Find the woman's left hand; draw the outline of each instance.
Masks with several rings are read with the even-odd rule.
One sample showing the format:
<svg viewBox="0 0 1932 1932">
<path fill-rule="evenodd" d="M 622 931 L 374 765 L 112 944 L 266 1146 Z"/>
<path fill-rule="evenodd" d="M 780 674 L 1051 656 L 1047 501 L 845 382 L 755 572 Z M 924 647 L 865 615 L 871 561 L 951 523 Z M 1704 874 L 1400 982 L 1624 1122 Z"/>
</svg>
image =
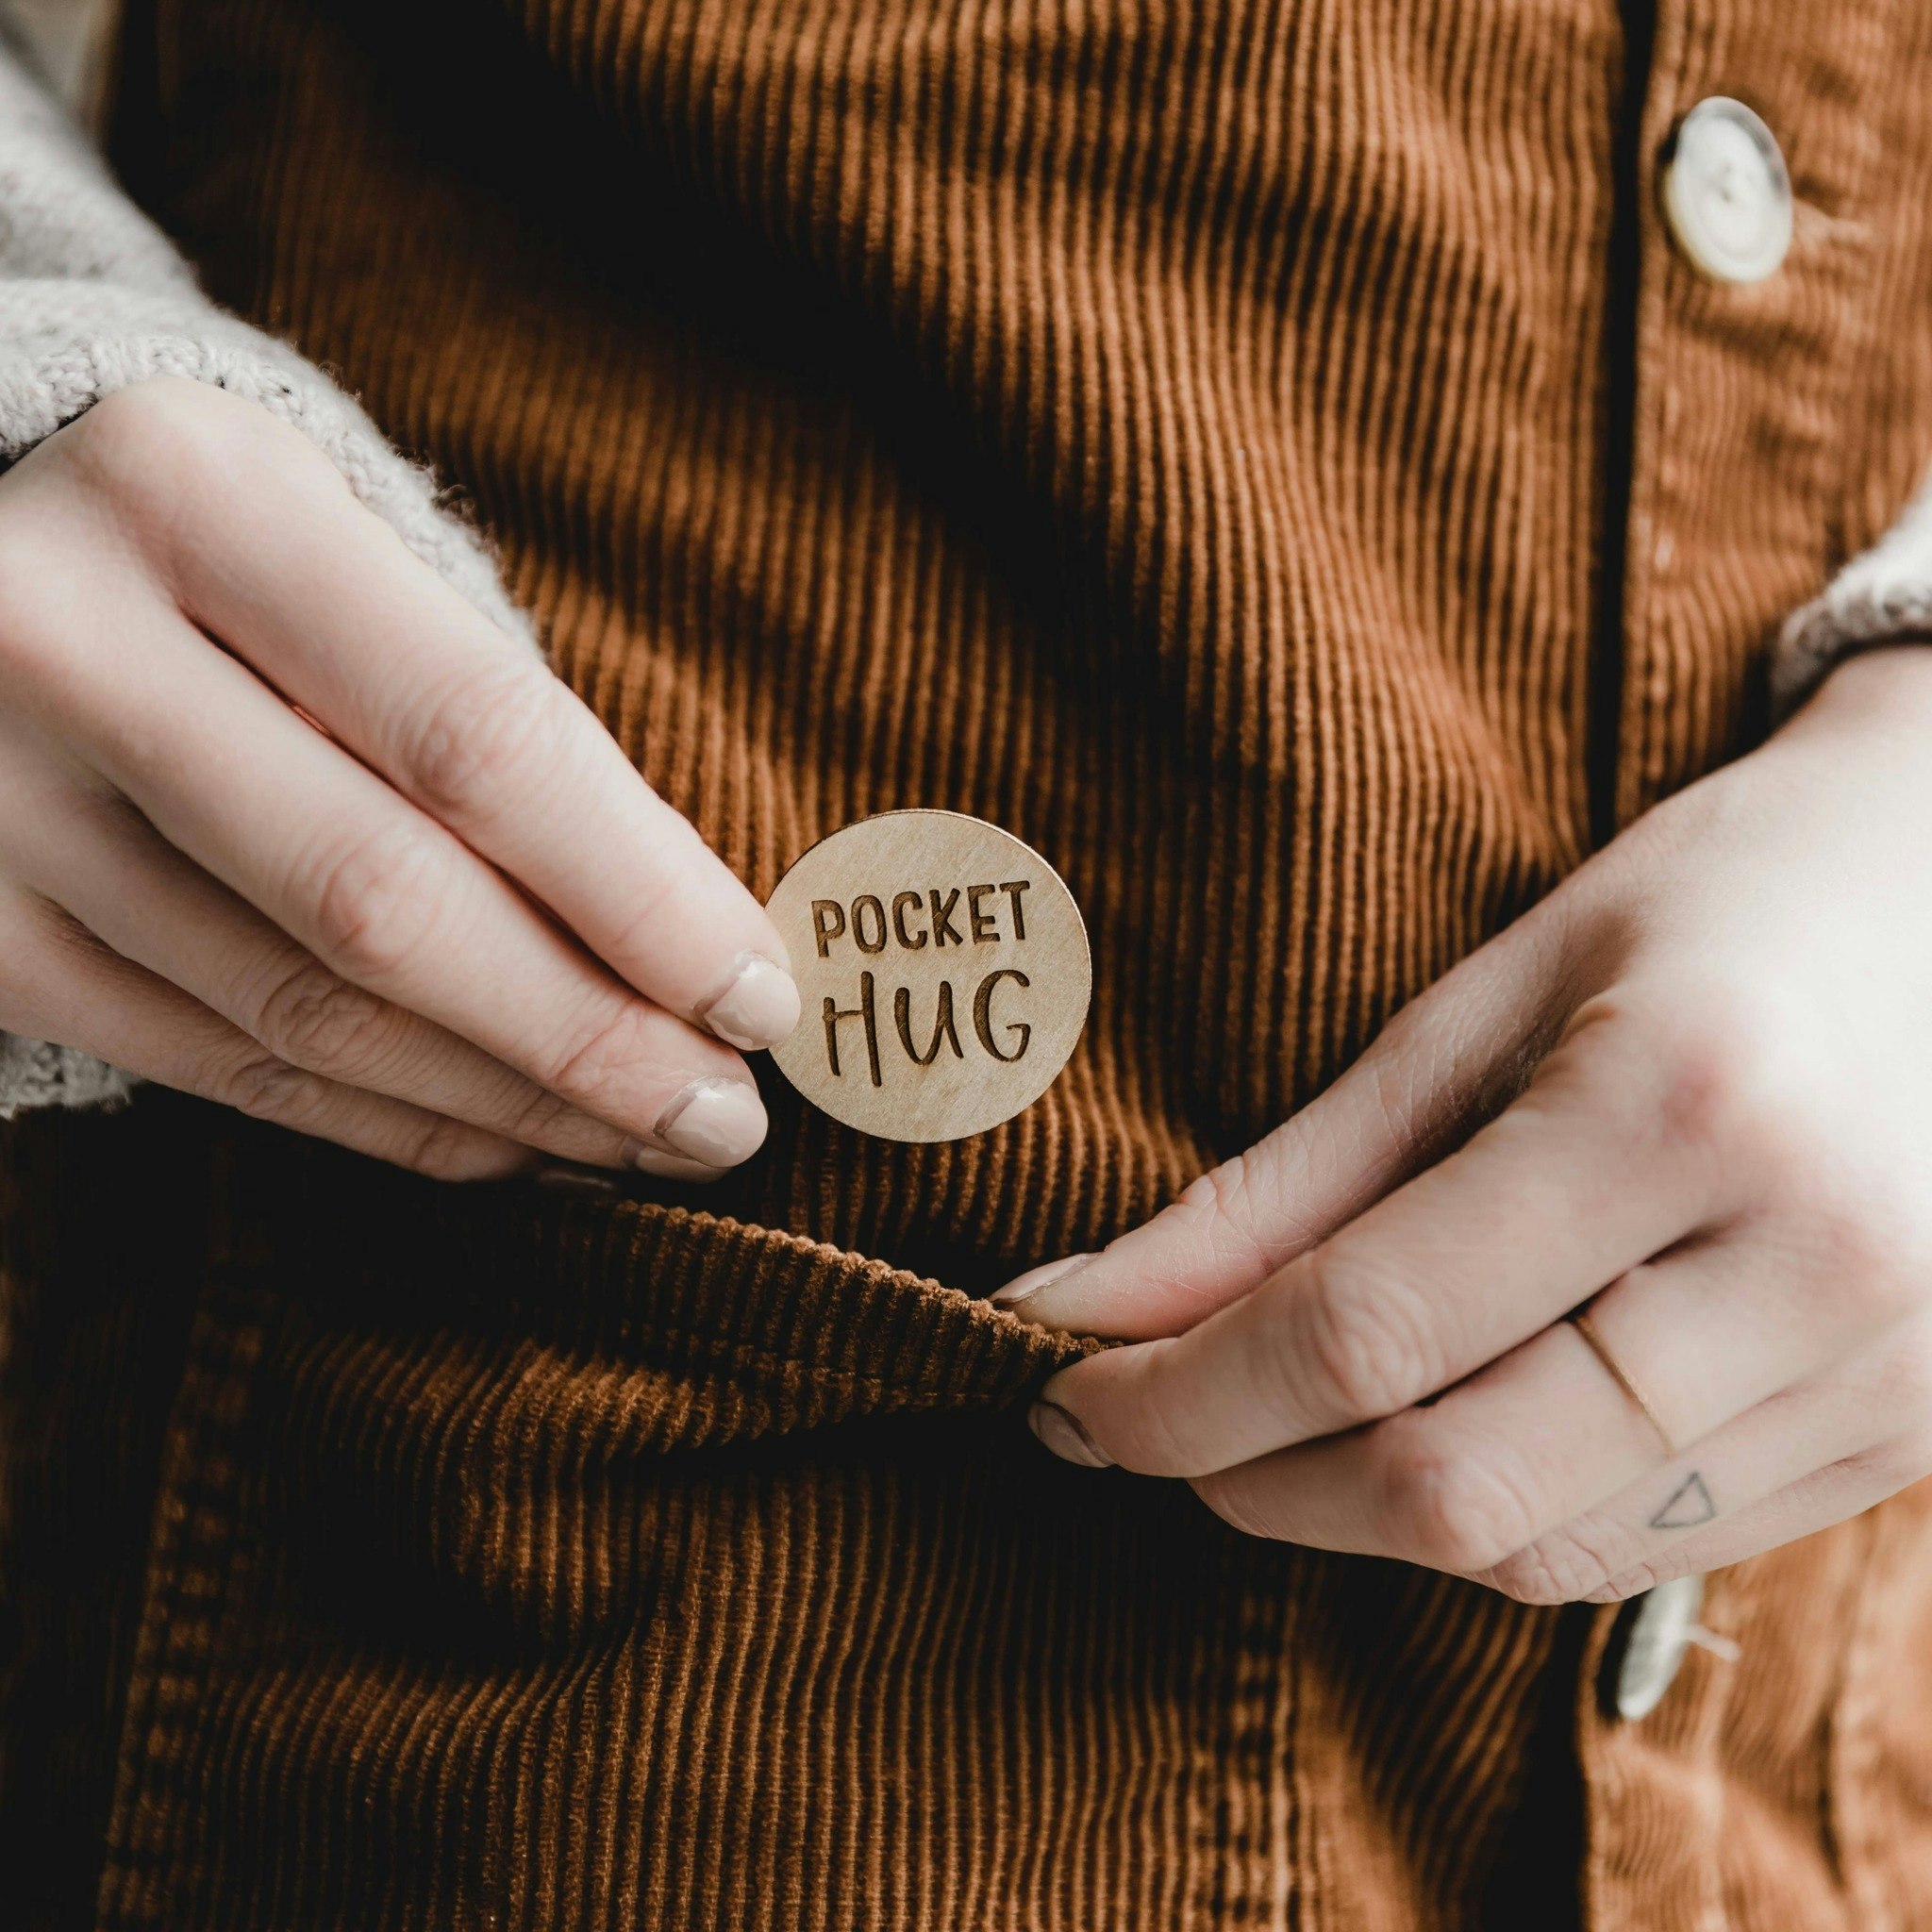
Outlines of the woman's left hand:
<svg viewBox="0 0 1932 1932">
<path fill-rule="evenodd" d="M 1932 648 L 1900 645 L 1850 661 L 1770 743 L 1655 809 L 1402 1012 L 1357 1064 L 1313 1104 L 1097 1257 L 1024 1276 L 1000 1300 L 1025 1320 L 1128 1341 L 1058 1374 L 1033 1415 L 1041 1438 L 1068 1459 L 1186 1479 L 1240 1529 L 1312 1545 L 1404 1558 L 1483 1581 L 1524 1602 L 1614 1601 L 1678 1574 L 1731 1563 L 1855 1514 L 1932 1470 Z M 1586 1306 L 1599 1350 L 1569 1317 Z"/>
</svg>

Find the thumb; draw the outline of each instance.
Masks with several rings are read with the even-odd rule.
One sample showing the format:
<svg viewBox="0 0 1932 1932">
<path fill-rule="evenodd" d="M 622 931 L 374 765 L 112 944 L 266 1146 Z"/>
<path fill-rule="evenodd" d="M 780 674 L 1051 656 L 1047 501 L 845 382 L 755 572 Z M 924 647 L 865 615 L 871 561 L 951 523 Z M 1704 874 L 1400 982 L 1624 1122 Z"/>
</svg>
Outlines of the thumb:
<svg viewBox="0 0 1932 1932">
<path fill-rule="evenodd" d="M 992 1295 L 993 1304 L 1038 1326 L 1137 1341 L 1176 1335 L 1245 1294 L 1465 1140 L 1522 1090 L 1580 993 L 1559 1000 L 1564 922 L 1547 906 L 1481 948 L 1401 1012 L 1338 1082 L 1257 1144 L 1194 1181 L 1169 1208 L 1094 1255 L 1060 1258 L 1023 1274 Z"/>
</svg>

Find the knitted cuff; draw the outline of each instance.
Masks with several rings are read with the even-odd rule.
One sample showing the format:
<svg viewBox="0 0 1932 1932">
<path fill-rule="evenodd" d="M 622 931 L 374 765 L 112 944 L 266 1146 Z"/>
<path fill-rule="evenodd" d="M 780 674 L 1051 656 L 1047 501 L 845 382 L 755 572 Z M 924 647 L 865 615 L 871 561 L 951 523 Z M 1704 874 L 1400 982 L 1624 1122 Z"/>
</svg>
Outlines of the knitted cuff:
<svg viewBox="0 0 1932 1932">
<path fill-rule="evenodd" d="M 148 379 L 168 375 L 206 382 L 254 402 L 300 430 L 335 462 L 358 497 L 487 617 L 526 649 L 538 649 L 531 625 L 504 592 L 492 557 L 477 534 L 441 504 L 429 474 L 398 456 L 358 406 L 287 346 L 214 308 L 192 291 L 158 291 L 88 281 L 0 279 L 0 467 L 4 467 L 108 395 Z"/>
<path fill-rule="evenodd" d="M 0 1033 L 0 1121 L 9 1120 L 22 1108 L 58 1105 L 79 1107 L 124 1104 L 137 1083 L 133 1076 L 75 1049 Z"/>
<path fill-rule="evenodd" d="M 1859 650 L 1932 635 L 1932 482 L 1925 484 L 1879 542 L 1846 565 L 1818 597 L 1793 613 L 1782 628 L 1771 659 L 1771 687 L 1774 717 L 1781 721 L 1807 698 L 1837 662 Z"/>
</svg>

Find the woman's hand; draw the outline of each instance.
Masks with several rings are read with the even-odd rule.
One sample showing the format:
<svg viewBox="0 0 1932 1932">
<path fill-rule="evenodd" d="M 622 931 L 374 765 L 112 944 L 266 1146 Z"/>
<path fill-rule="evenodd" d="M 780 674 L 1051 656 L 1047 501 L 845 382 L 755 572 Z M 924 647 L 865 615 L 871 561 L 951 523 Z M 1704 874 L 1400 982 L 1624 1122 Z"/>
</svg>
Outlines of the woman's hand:
<svg viewBox="0 0 1932 1932">
<path fill-rule="evenodd" d="M 1070 1367 L 1047 1385 L 1035 1429 L 1062 1457 L 1188 1479 L 1214 1510 L 1243 1530 L 1323 1547 L 1391 1556 L 1479 1579 L 1524 1601 L 1615 1600 L 1677 1574 L 1724 1565 L 1850 1516 L 1932 1470 L 1932 649 L 1900 646 L 1851 661 L 1770 744 L 1650 813 L 1529 914 L 1411 1004 L 1329 1092 L 1097 1257 L 1022 1277 L 1001 1298 L 1024 1319 L 1137 1341 Z M 1590 1326 L 1629 1388 L 1567 1316 L 1588 1302 Z"/>
<path fill-rule="evenodd" d="M 760 908 L 681 817 L 656 797 L 569 689 L 469 607 L 366 508 L 308 440 L 251 404 L 192 383 L 161 380 L 106 400 L 0 476 L 0 1029 L 83 1048 L 133 1072 L 440 1176 L 503 1175 L 545 1155 L 703 1179 L 755 1151 L 766 1118 L 737 1047 L 767 1046 L 791 1029 L 798 1003 L 780 940 Z"/>
</svg>

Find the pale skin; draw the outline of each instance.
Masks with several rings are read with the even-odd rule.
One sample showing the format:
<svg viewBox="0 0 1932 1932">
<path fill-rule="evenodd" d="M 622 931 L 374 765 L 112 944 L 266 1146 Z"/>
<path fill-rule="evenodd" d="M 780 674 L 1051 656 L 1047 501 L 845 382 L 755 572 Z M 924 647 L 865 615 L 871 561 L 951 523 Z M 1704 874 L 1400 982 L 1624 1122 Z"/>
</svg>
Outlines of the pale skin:
<svg viewBox="0 0 1932 1932">
<path fill-rule="evenodd" d="M 1124 1341 L 1056 1374 L 1032 1420 L 1046 1445 L 1070 1460 L 1188 1480 L 1208 1507 L 1242 1531 L 1315 1546 L 1402 1558 L 1477 1580 L 1525 1603 L 1614 1602 L 1674 1576 L 1731 1564 L 1856 1514 L 1932 1470 L 1932 647 L 1901 643 L 1852 659 L 1765 745 L 1648 813 L 1531 911 L 1407 1007 L 1361 1058 L 1310 1106 L 1098 1256 L 1035 1270 L 999 1297 L 1021 1319 Z M 1566 1317 L 1586 1307 L 1588 1322 L 1641 1401 Z"/>
<path fill-rule="evenodd" d="M 254 405 L 192 382 L 155 381 L 107 399 L 0 475 L 0 1030 L 87 1049 L 125 1070 L 441 1178 L 499 1178 L 559 1161 L 705 1181 L 756 1151 L 766 1119 L 741 1052 L 781 1039 L 798 1014 L 783 944 L 758 902 L 684 820 L 651 791 L 591 714 L 543 664 L 476 613 L 367 508 L 308 440 Z"/>
<path fill-rule="evenodd" d="M 1216 1512 L 1251 1533 L 1405 1558 L 1476 1578 L 1524 1601 L 1614 1600 L 1676 1574 L 1722 1566 L 1845 1518 L 1932 1471 L 1932 649 L 1903 644 L 1851 661 L 1765 746 L 1651 812 L 1519 922 L 1412 1003 L 1331 1091 L 1102 1255 L 1024 1276 L 1001 1297 L 1023 1319 L 1124 1341 L 1054 1377 L 1034 1423 L 1070 1458 L 1189 1480 Z M 765 1120 L 740 1052 L 782 1038 L 798 1013 L 781 943 L 760 908 L 556 678 L 481 619 L 366 509 L 307 441 L 252 406 L 193 384 L 155 382 L 108 399 L 0 476 L 0 1029 L 86 1048 L 133 1072 L 445 1179 L 509 1176 L 558 1159 L 704 1180 L 756 1151 Z M 1565 1318 L 1583 1307 L 1641 1404 Z"/>
</svg>

